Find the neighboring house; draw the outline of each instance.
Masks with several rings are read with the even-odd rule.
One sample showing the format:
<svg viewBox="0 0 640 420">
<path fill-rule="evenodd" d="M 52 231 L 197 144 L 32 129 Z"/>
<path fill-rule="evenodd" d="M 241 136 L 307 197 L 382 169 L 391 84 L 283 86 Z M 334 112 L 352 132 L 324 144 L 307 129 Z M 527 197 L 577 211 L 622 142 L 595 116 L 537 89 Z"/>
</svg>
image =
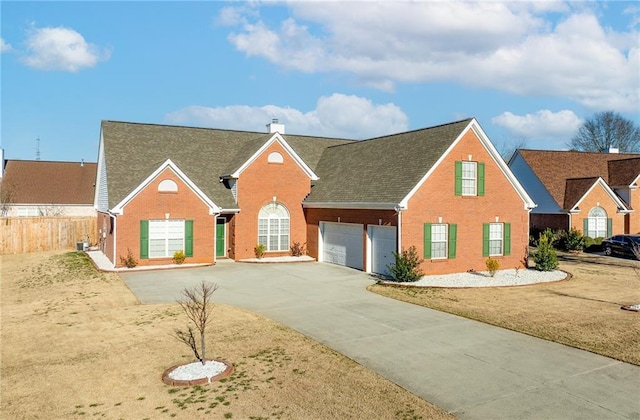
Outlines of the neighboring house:
<svg viewBox="0 0 640 420">
<path fill-rule="evenodd" d="M 632 209 L 639 206 L 638 180 L 640 176 L 640 154 L 596 153 L 589 152 L 530 150 L 521 149 L 516 151 L 510 160 L 509 167 L 538 206 L 531 213 L 531 228 L 534 235 L 547 228 L 568 230 L 573 228 L 592 238 L 610 236 L 616 234 L 640 232 L 640 214 Z"/>
<path fill-rule="evenodd" d="M 1 216 L 12 217 L 61 216 L 96 216 L 96 211 L 93 205 L 97 164 L 82 162 L 61 162 L 32 160 L 2 160 L 0 171 L 0 204 Z"/>
<path fill-rule="evenodd" d="M 428 274 L 486 270 L 485 262 L 489 255 L 500 260 L 502 268 L 520 266 L 528 243 L 528 214 L 535 205 L 511 172 L 474 118 L 459 122 L 362 141 L 334 139 L 285 134 L 284 125 L 273 122 L 264 133 L 104 121 L 101 130 L 95 203 L 98 214 L 98 229 L 103 236 L 102 249 L 115 266 L 122 265 L 120 259 L 131 252 L 142 266 L 170 263 L 175 250 L 185 250 L 188 262 L 212 263 L 222 256 L 240 260 L 254 258 L 256 244 L 264 244 L 267 256 L 288 256 L 292 243 L 306 244 L 310 257 L 375 273 L 384 273 L 394 260 L 393 252 L 415 246 L 425 261 L 422 268 Z"/>
</svg>

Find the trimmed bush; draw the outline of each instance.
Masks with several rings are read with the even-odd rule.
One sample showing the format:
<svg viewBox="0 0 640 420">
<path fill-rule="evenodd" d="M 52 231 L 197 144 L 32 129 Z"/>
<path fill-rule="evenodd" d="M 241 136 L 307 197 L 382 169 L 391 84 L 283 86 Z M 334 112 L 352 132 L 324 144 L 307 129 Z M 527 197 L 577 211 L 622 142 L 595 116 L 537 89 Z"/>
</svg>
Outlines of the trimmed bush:
<svg viewBox="0 0 640 420">
<path fill-rule="evenodd" d="M 539 236 L 537 251 L 533 253 L 532 257 L 535 264 L 535 269 L 539 271 L 550 271 L 555 270 L 558 266 L 558 262 L 556 252 L 549 240 L 549 237 L 542 234 Z"/>
<path fill-rule="evenodd" d="M 420 264 L 424 261 L 418 255 L 415 246 L 411 246 L 408 250 L 403 250 L 401 254 L 394 252 L 393 254 L 395 258 L 395 263 L 387 266 L 389 270 L 392 281 L 399 282 L 414 282 L 420 279 L 424 274 L 420 268 Z"/>
<path fill-rule="evenodd" d="M 500 267 L 500 265 L 499 261 L 493 258 L 489 257 L 485 262 L 487 270 L 488 270 L 491 277 L 494 277 L 496 272 Z"/>
<path fill-rule="evenodd" d="M 175 252 L 173 256 L 173 260 L 177 265 L 183 264 L 186 258 L 186 257 L 185 253 L 181 250 L 179 250 Z"/>
<path fill-rule="evenodd" d="M 259 244 L 254 248 L 254 252 L 257 258 L 260 259 L 263 257 L 267 249 L 265 245 L 263 244 Z"/>
<path fill-rule="evenodd" d="M 584 249 L 585 245 L 585 240 L 581 232 L 573 228 L 568 232 L 563 232 L 560 243 L 562 244 L 561 249 L 568 251 L 580 251 Z"/>
</svg>

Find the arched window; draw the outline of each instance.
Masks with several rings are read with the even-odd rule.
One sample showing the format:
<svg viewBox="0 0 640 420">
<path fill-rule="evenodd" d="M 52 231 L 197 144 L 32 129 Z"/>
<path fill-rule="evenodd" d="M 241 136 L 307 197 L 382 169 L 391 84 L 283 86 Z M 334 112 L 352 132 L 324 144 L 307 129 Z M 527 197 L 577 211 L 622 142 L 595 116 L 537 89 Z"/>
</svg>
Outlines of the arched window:
<svg viewBox="0 0 640 420">
<path fill-rule="evenodd" d="M 264 206 L 259 212 L 258 229 L 258 243 L 266 246 L 267 251 L 287 251 L 290 249 L 289 242 L 289 232 L 290 220 L 288 210 L 281 204 L 273 202 Z"/>
<path fill-rule="evenodd" d="M 284 161 L 283 155 L 279 153 L 274 151 L 268 155 L 268 163 L 283 163 Z"/>
<path fill-rule="evenodd" d="M 166 180 L 161 181 L 158 187 L 158 191 L 161 192 L 176 192 L 178 191 L 178 187 L 176 183 L 172 180 L 168 179 L 164 179 Z"/>
<path fill-rule="evenodd" d="M 603 238 L 608 236 L 607 231 L 607 215 L 606 210 L 601 207 L 594 207 L 588 212 L 587 227 L 585 234 L 591 238 L 595 238 L 599 237 Z"/>
</svg>

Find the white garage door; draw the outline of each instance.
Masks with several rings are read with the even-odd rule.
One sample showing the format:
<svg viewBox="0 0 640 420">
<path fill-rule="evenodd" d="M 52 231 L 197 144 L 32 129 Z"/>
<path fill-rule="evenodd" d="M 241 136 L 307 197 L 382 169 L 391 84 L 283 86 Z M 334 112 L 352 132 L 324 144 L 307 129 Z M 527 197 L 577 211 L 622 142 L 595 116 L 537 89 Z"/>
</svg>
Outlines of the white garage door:
<svg viewBox="0 0 640 420">
<path fill-rule="evenodd" d="M 371 240 L 371 267 L 373 273 L 388 275 L 389 273 L 387 266 L 396 262 L 392 252 L 396 251 L 396 227 L 380 226 L 369 226 L 369 232 Z"/>
<path fill-rule="evenodd" d="M 323 261 L 336 264 L 363 270 L 363 224 L 357 224 L 336 223 L 326 222 L 321 222 L 322 241 L 323 253 L 322 251 Z"/>
</svg>

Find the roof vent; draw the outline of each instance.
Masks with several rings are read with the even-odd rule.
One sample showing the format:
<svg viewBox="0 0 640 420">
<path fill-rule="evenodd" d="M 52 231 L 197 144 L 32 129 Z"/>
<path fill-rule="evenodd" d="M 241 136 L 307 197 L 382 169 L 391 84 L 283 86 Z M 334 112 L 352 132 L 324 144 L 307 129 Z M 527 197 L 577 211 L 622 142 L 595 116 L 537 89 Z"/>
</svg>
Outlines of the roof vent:
<svg viewBox="0 0 640 420">
<path fill-rule="evenodd" d="M 618 154 L 619 152 L 619 148 L 613 147 L 609 147 L 608 153 L 609 152 L 611 154 Z"/>
<path fill-rule="evenodd" d="M 284 124 L 280 124 L 278 119 L 272 119 L 271 123 L 266 125 L 268 133 L 276 133 L 285 134 L 285 126 Z"/>
</svg>

